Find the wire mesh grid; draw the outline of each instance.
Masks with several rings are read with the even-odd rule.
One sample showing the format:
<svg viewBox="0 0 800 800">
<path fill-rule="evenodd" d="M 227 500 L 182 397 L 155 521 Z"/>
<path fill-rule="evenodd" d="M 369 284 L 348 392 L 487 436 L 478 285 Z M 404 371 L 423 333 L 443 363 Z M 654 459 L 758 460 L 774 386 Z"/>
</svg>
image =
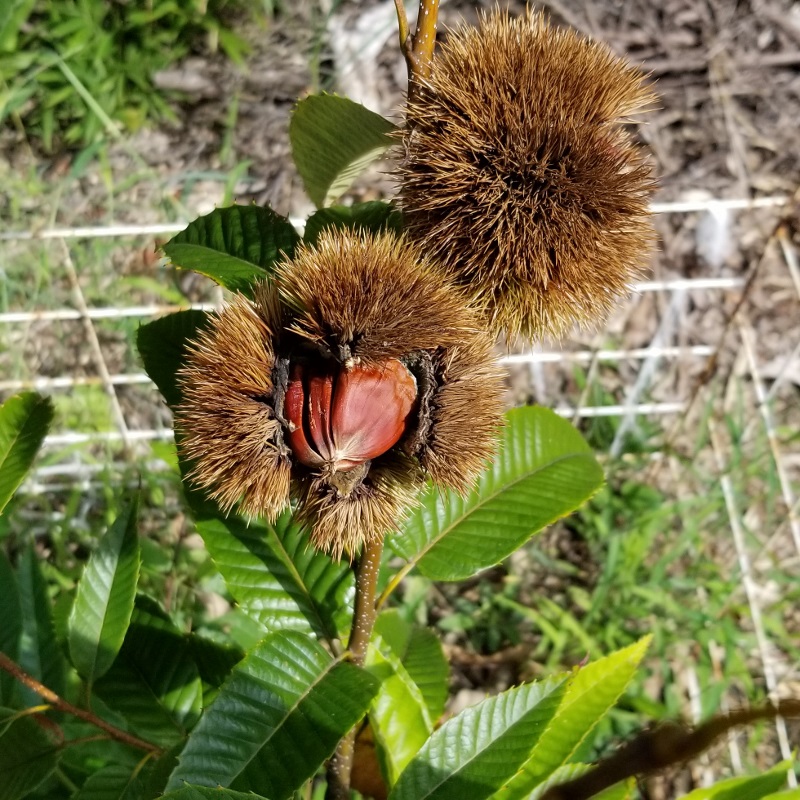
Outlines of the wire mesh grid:
<svg viewBox="0 0 800 800">
<path fill-rule="evenodd" d="M 747 293 L 760 281 L 763 258 L 744 275 L 654 279 L 637 284 L 630 299 L 602 333 L 577 337 L 557 347 L 509 347 L 504 356 L 514 402 L 539 401 L 574 421 L 609 418 L 617 421 L 609 449 L 611 459 L 624 455 L 627 440 L 642 426 L 659 429 L 662 447 L 651 455 L 650 480 L 668 468 L 676 437 L 689 426 L 706 432 L 722 492 L 765 685 L 772 697 L 783 694 L 800 669 L 775 650 L 763 620 L 764 589 L 758 564 L 765 537 L 774 551 L 785 554 L 784 568 L 796 573 L 800 560 L 800 506 L 797 493 L 800 450 L 786 447 L 776 400 L 795 381 L 800 363 L 800 328 L 792 342 L 783 342 L 780 363 L 765 370 L 747 305 Z M 218 306 L 219 295 L 212 302 L 97 305 L 88 302 L 71 250 L 82 240 L 104 237 L 117 241 L 170 234 L 185 226 L 171 223 L 160 225 L 88 227 L 0 233 L 1 240 L 54 246 L 72 302 L 61 307 L 8 310 L 0 314 L 0 335 L 12 349 L 53 325 L 80 326 L 81 374 L 37 374 L 22 362 L 14 375 L 0 376 L 0 395 L 31 388 L 64 397 L 89 386 L 103 391 L 107 407 L 97 414 L 106 421 L 103 430 L 94 425 L 61 429 L 46 437 L 43 460 L 21 490 L 31 495 L 67 489 L 89 490 L 122 475 L 135 460 L 151 471 L 165 468 L 150 446 L 156 442 L 172 442 L 170 419 L 148 377 L 139 369 L 132 346 L 134 328 L 125 328 L 125 355 L 109 355 L 103 323 L 139 323 L 184 308 L 212 309 Z M 780 523 L 756 544 L 745 531 L 753 526 L 734 486 L 737 465 L 724 419 L 725 398 L 733 388 L 750 393 L 747 405 L 756 412 L 779 482 Z M 760 207 L 773 215 L 773 230 L 763 255 L 777 259 L 794 292 L 795 312 L 800 319 L 800 268 L 795 247 L 779 222 L 790 197 L 656 204 L 653 210 L 660 214 L 707 214 L 721 208 L 745 215 Z M 725 325 L 709 328 L 705 341 L 687 341 L 681 330 L 681 313 L 691 301 L 724 310 Z M 685 669 L 688 706 L 695 718 L 701 718 L 698 679 L 690 662 Z M 775 729 L 781 757 L 790 758 L 791 746 L 785 723 L 778 719 Z M 632 343 L 627 333 L 630 318 L 648 317 L 646 342 L 640 335 Z M 742 759 L 735 736 L 729 742 L 731 769 L 741 769 Z M 679 365 L 680 379 L 664 380 Z M 752 418 L 744 436 L 754 435 Z M 733 356 L 724 370 L 725 352 Z M 701 781 L 712 780 L 707 767 Z M 118 351 L 121 341 L 112 337 L 112 344 Z"/>
</svg>

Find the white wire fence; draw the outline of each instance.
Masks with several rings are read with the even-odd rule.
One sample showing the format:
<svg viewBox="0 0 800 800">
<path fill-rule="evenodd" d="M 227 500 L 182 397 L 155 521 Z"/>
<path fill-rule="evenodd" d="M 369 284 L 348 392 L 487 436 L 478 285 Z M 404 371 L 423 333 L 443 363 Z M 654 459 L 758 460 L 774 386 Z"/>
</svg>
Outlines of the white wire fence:
<svg viewBox="0 0 800 800">
<path fill-rule="evenodd" d="M 748 315 L 745 295 L 759 279 L 757 264 L 747 274 L 649 280 L 636 284 L 626 312 L 629 316 L 644 298 L 651 298 L 661 312 L 648 342 L 629 344 L 604 335 L 556 349 L 537 347 L 508 352 L 503 359 L 509 370 L 528 370 L 526 378 L 536 389 L 537 400 L 554 405 L 557 413 L 574 420 L 612 418 L 619 420 L 611 452 L 619 457 L 627 434 L 635 431 L 643 420 L 657 421 L 669 445 L 669 432 L 678 429 L 697 406 L 712 406 L 724 388 L 711 390 L 707 375 L 715 370 L 722 349 L 740 356 L 731 372 L 752 396 L 778 478 L 780 500 L 786 512 L 770 541 L 783 537 L 795 555 L 783 566 L 800 573 L 800 513 L 797 494 L 800 451 L 785 452 L 773 405 L 780 390 L 800 373 L 800 325 L 783 344 L 779 369 L 760 362 L 755 330 Z M 134 453 L 153 472 L 165 467 L 145 445 L 173 440 L 168 418 L 150 426 L 129 418 L 119 393 L 131 390 L 152 391 L 148 403 L 157 408 L 160 400 L 147 375 L 138 368 L 123 370 L 110 367 L 96 326 L 107 321 L 146 321 L 184 308 L 213 309 L 216 304 L 204 303 L 96 306 L 87 304 L 69 248 L 75 240 L 106 238 L 116 240 L 173 233 L 186 227 L 181 222 L 152 225 L 118 225 L 0 232 L 0 242 L 53 241 L 58 247 L 71 290 L 72 304 L 56 308 L 17 309 L 0 313 L 0 331 L 18 326 L 81 323 L 94 372 L 88 374 L 0 376 L 0 394 L 29 389 L 55 393 L 75 391 L 79 387 L 100 387 L 107 396 L 114 424 L 111 430 L 59 430 L 45 440 L 46 464 L 35 470 L 23 490 L 32 494 L 69 488 L 88 488 L 106 479 L 110 466 L 121 470 Z M 712 449 L 756 636 L 759 657 L 769 692 L 780 694 L 781 683 L 773 649 L 762 622 L 762 596 L 744 528 L 743 513 L 732 488 L 732 475 L 736 467 L 714 413 L 695 415 L 711 436 Z M 778 223 L 791 198 L 783 196 L 757 199 L 712 200 L 653 204 L 654 213 L 678 215 L 724 211 L 745 215 L 761 208 L 774 215 L 774 232 L 767 245 L 778 255 L 794 295 L 796 318 L 800 320 L 800 270 L 794 244 Z M 727 325 L 710 330 L 705 341 L 685 341 L 679 317 L 689 299 L 699 296 L 727 315 Z M 585 377 L 585 386 L 567 399 L 549 386 L 545 369 L 558 367 L 562 378 L 578 368 Z M 618 396 L 595 402 L 590 389 L 604 367 L 617 370 L 624 384 Z M 681 396 L 654 397 L 651 390 L 660 375 L 678 366 L 693 379 L 684 381 Z M 775 728 L 782 757 L 790 758 L 791 747 L 783 720 Z M 95 446 L 103 452 L 85 455 Z"/>
</svg>

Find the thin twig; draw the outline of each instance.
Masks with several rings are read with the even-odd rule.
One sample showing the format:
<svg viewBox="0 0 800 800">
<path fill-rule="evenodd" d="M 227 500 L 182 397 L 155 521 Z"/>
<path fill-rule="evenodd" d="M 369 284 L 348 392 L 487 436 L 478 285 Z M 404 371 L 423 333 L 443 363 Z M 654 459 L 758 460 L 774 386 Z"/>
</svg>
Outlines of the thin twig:
<svg viewBox="0 0 800 800">
<path fill-rule="evenodd" d="M 6 655 L 0 652 L 0 668 L 46 701 L 53 709 L 69 714 L 102 730 L 111 738 L 132 747 L 158 755 L 162 754 L 163 750 L 156 745 L 141 739 L 108 723 L 90 711 L 76 707 L 42 684 L 26 672 Z"/>
<path fill-rule="evenodd" d="M 395 7 L 397 16 L 400 47 L 402 52 L 408 63 L 409 58 L 409 54 L 413 45 L 409 28 L 408 21 L 403 0 L 395 0 Z"/>
<path fill-rule="evenodd" d="M 67 243 L 63 238 L 60 242 L 63 254 L 65 270 L 72 290 L 75 303 L 81 316 L 96 368 L 109 401 L 112 414 L 121 437 L 126 455 L 132 457 L 131 443 L 128 428 L 120 402 L 110 378 L 110 373 L 105 360 L 97 332 L 89 315 L 89 311 Z"/>
<path fill-rule="evenodd" d="M 378 577 L 383 549 L 383 536 L 375 541 L 365 544 L 356 569 L 356 591 L 353 618 L 348 646 L 353 663 L 363 667 L 369 642 L 377 614 L 375 601 Z M 354 727 L 341 741 L 329 764 L 326 800 L 347 800 L 350 795 L 350 781 L 354 755 L 356 731 Z"/>
</svg>

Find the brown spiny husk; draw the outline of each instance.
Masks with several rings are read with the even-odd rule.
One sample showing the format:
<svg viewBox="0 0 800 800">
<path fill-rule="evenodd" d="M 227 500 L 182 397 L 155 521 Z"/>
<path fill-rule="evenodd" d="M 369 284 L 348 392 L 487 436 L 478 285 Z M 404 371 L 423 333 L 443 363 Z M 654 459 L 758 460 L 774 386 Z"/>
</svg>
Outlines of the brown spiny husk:
<svg viewBox="0 0 800 800">
<path fill-rule="evenodd" d="M 496 11 L 482 18 L 479 28 L 463 26 L 452 32 L 436 56 L 431 77 L 408 102 L 404 161 L 400 171 L 402 202 L 413 238 L 482 306 L 494 330 L 533 337 L 563 333 L 572 323 L 595 324 L 604 318 L 615 299 L 644 266 L 654 238 L 647 204 L 654 185 L 649 166 L 622 124 L 629 115 L 651 105 L 655 99 L 642 74 L 612 54 L 606 46 L 586 39 L 572 31 L 552 29 L 540 13 L 511 19 L 506 12 Z"/>
<path fill-rule="evenodd" d="M 261 284 L 252 303 L 238 294 L 213 320 L 189 347 L 185 366 L 177 374 L 183 400 L 176 413 L 175 422 L 180 453 L 191 463 L 188 479 L 206 492 L 227 512 L 237 504 L 245 515 L 273 519 L 288 505 L 291 464 L 282 441 L 281 427 L 271 405 L 273 370 L 282 317 L 275 289 Z"/>
<path fill-rule="evenodd" d="M 474 310 L 467 306 L 464 296 L 445 279 L 438 268 L 405 239 L 389 234 L 376 236 L 334 232 L 323 234 L 314 248 L 300 247 L 293 260 L 279 269 L 281 298 L 295 312 L 291 330 L 335 355 L 368 363 L 394 357 L 413 365 L 416 355 L 427 352 L 432 365 L 433 393 L 425 413 L 427 431 L 413 451 L 435 483 L 466 492 L 494 450 L 502 412 L 503 380 L 494 353 L 493 342 Z"/>
<path fill-rule="evenodd" d="M 252 302 L 238 295 L 188 347 L 186 364 L 178 375 L 183 400 L 175 417 L 181 454 L 193 464 L 188 477 L 228 511 L 237 504 L 246 515 L 274 518 L 294 497 L 298 519 L 310 526 L 312 543 L 338 557 L 397 526 L 428 475 L 443 486 L 467 491 L 494 449 L 501 420 L 504 387 L 490 335 L 462 293 L 408 241 L 389 233 L 376 235 L 347 232 L 323 232 L 314 247 L 300 246 L 293 259 L 279 265 L 274 284 L 258 286 Z M 352 470 L 338 471 L 328 465 L 316 470 L 299 463 L 288 446 L 280 376 L 293 364 L 320 361 L 348 367 L 354 363 L 377 364 L 392 357 L 401 360 L 418 380 L 418 398 L 400 441 L 386 452 Z"/>
</svg>

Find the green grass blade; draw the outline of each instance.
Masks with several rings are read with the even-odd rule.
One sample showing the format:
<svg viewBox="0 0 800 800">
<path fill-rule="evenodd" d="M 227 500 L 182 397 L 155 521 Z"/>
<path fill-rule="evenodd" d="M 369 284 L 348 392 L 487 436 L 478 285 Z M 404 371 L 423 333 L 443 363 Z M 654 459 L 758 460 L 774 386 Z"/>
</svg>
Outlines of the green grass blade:
<svg viewBox="0 0 800 800">
<path fill-rule="evenodd" d="M 177 268 L 192 270 L 207 276 L 229 290 L 248 292 L 252 284 L 271 275 L 275 264 L 283 254 L 291 256 L 300 238 L 288 220 L 265 207 L 252 205 L 221 208 L 195 220 L 163 246 L 163 251 Z"/>
<path fill-rule="evenodd" d="M 388 134 L 395 130 L 395 126 L 383 117 L 346 98 L 325 94 L 308 96 L 298 103 L 291 117 L 289 132 L 294 160 L 309 196 L 317 207 L 328 206 L 336 202 L 358 176 L 394 143 Z"/>
<path fill-rule="evenodd" d="M 340 738 L 362 718 L 377 689 L 377 682 L 366 672 L 351 664 L 334 659 L 309 636 L 292 631 L 284 631 L 267 636 L 235 669 L 191 735 L 167 786 L 168 790 L 178 789 L 184 782 L 204 786 L 260 791 L 273 800 L 284 800 L 303 784 L 333 752 Z M 226 748 L 218 747 L 224 739 Z"/>
<path fill-rule="evenodd" d="M 389 796 L 389 800 L 482 800 L 491 796 L 506 782 L 527 759 L 558 708 L 565 687 L 562 680 L 549 680 L 516 687 L 467 709 L 448 721 L 435 732 L 402 774 Z"/>
<path fill-rule="evenodd" d="M 54 410 L 51 400 L 33 392 L 25 392 L 10 397 L 0 408 L 0 514 L 27 474 L 52 422 Z"/>
<path fill-rule="evenodd" d="M 287 512 L 272 525 L 248 525 L 235 519 L 210 519 L 199 522 L 197 527 L 213 560 L 222 574 L 229 591 L 243 610 L 264 627 L 265 631 L 294 630 L 310 633 L 329 640 L 338 637 L 339 629 L 346 621 L 346 609 L 353 585 L 352 571 L 346 563 L 334 561 L 309 545 L 305 530 L 292 521 L 291 514 Z"/>
<path fill-rule="evenodd" d="M 137 530 L 138 498 L 134 496 L 123 508 L 115 522 L 101 539 L 97 548 L 90 558 L 78 584 L 76 596 L 68 621 L 68 644 L 72 662 L 83 678 L 92 683 L 109 669 L 121 647 L 132 615 L 141 562 Z"/>
<path fill-rule="evenodd" d="M 433 580 L 463 580 L 507 557 L 541 529 L 573 511 L 596 492 L 603 482 L 603 474 L 588 445 L 570 423 L 547 408 L 527 407 L 509 411 L 501 451 L 481 477 L 476 487 L 466 498 L 431 487 L 423 496 L 421 506 L 412 513 L 400 534 L 390 538 L 390 547 Z"/>
</svg>

